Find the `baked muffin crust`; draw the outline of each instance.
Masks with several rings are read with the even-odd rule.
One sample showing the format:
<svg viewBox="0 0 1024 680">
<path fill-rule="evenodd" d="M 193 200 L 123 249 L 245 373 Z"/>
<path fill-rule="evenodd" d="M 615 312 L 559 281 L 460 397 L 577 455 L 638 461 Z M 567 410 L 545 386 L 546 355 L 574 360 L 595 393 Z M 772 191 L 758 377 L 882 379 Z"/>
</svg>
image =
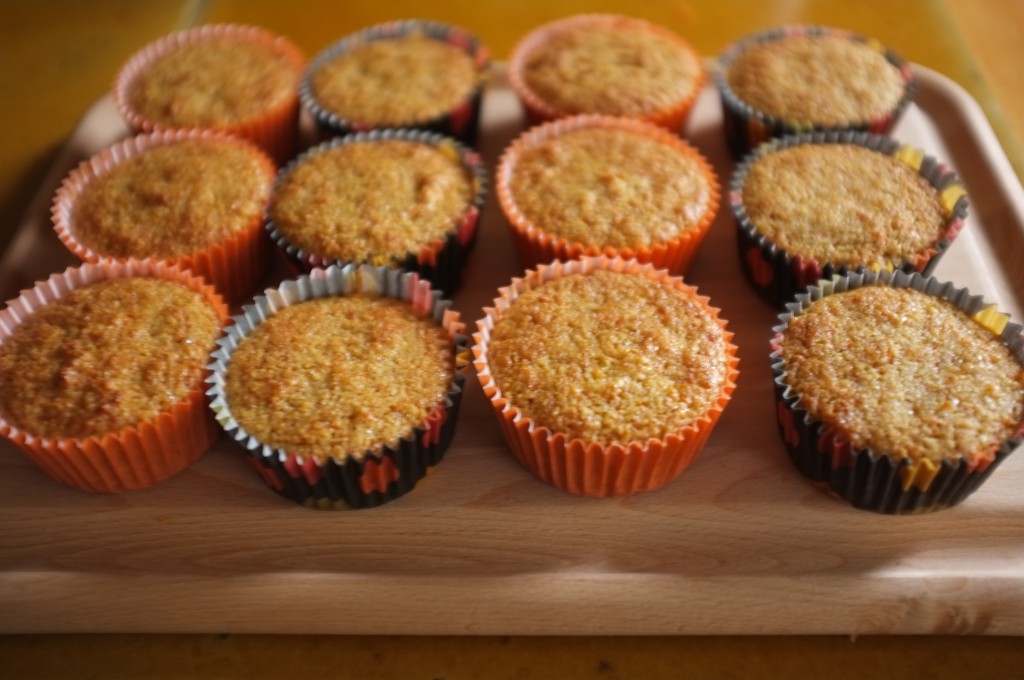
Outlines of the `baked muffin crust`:
<svg viewBox="0 0 1024 680">
<path fill-rule="evenodd" d="M 471 205 L 476 191 L 469 175 L 452 154 L 426 144 L 396 140 L 344 144 L 306 158 L 294 168 L 280 184 L 270 210 L 272 220 L 290 243 L 322 258 L 343 261 L 386 261 L 391 257 L 400 258 L 452 232 Z"/>
<path fill-rule="evenodd" d="M 751 164 L 742 187 L 742 203 L 752 224 L 773 243 L 794 255 L 824 263 L 855 265 L 879 264 L 907 259 L 935 244 L 940 238 L 947 219 L 939 194 L 916 170 L 892 156 L 850 144 L 803 144 L 763 155 Z"/>
<path fill-rule="evenodd" d="M 297 90 L 300 75 L 291 63 L 265 46 L 229 37 L 217 37 L 179 46 L 154 61 L 133 80 L 128 96 L 132 108 L 156 124 L 171 127 L 210 127 L 223 126 L 249 120 L 284 104 Z"/>
<path fill-rule="evenodd" d="M 422 423 L 445 400 L 455 375 L 454 360 L 450 342 L 445 332 L 428 319 L 417 316 L 408 305 L 392 299 L 355 295 L 319 298 L 287 307 L 260 324 L 233 352 L 226 374 L 225 395 L 232 415 L 241 427 L 264 444 L 295 454 L 324 460 L 329 457 L 362 456 L 366 451 L 394 444 Z"/>
<path fill-rule="evenodd" d="M 556 32 L 528 54 L 523 67 L 523 81 L 538 97 L 564 114 L 589 113 L 629 116 L 641 115 L 669 107 L 692 92 L 702 71 L 695 56 L 667 38 L 648 28 L 618 22 L 611 26 L 582 25 L 575 29 Z"/>
<path fill-rule="evenodd" d="M 433 119 L 451 111 L 471 96 L 478 82 L 477 70 L 473 58 L 456 46 L 419 34 L 414 33 L 394 38 L 367 41 L 357 45 L 325 63 L 312 74 L 310 84 L 317 101 L 323 108 L 348 121 L 373 125 L 400 125 Z"/>
<path fill-rule="evenodd" d="M 151 147 L 118 163 L 88 183 L 75 201 L 71 219 L 76 239 L 101 255 L 114 257 L 165 258 L 186 255 L 221 241 L 261 220 L 270 193 L 273 177 L 257 155 L 237 143 L 211 139 L 207 140 L 187 140 Z"/>
<path fill-rule="evenodd" d="M 781 356 L 785 364 L 785 381 L 800 398 L 799 405 L 859 448 L 868 447 L 878 453 L 937 462 L 960 455 L 969 456 L 992 450 L 1019 428 L 1024 417 L 1024 367 L 996 336 L 945 300 L 909 289 L 869 286 L 822 298 L 791 320 L 783 334 Z"/>
<path fill-rule="evenodd" d="M 492 379 L 510 403 L 538 425 L 576 438 L 610 444 L 661 438 L 681 429 L 707 412 L 718 399 L 727 377 L 727 342 L 720 326 L 691 294 L 645 277 L 602 270 L 559 278 L 523 293 L 502 315 L 492 331 L 487 350 Z"/>
<path fill-rule="evenodd" d="M 573 242 L 615 248 L 647 246 L 671 239 L 696 226 L 708 210 L 712 189 L 709 178 L 693 158 L 648 135 L 620 129 L 583 128 L 559 135 L 523 150 L 513 170 L 510 185 L 513 202 L 526 218 L 546 232 Z"/>
<path fill-rule="evenodd" d="M 904 95 L 906 85 L 898 69 L 885 58 L 884 54 L 862 42 L 835 36 L 789 36 L 752 46 L 739 55 L 728 67 L 726 78 L 734 93 L 754 109 L 790 124 L 811 124 L 821 126 L 839 126 L 874 119 L 894 110 Z"/>
<path fill-rule="evenodd" d="M 199 294 L 180 283 L 153 278 L 135 277 L 105 280 L 75 290 L 60 299 L 43 306 L 26 319 L 0 347 L 0 393 L 5 417 L 15 426 L 27 432 L 46 437 L 78 438 L 115 432 L 153 418 L 183 400 L 191 392 L 201 388 L 209 353 L 221 328 L 214 308 Z"/>
</svg>

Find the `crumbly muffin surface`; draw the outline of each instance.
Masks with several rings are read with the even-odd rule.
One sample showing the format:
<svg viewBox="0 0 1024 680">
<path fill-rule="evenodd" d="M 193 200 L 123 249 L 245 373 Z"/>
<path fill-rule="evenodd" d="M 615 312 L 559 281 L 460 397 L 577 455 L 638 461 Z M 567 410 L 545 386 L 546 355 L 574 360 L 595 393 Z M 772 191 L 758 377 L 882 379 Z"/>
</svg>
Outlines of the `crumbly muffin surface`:
<svg viewBox="0 0 1024 680">
<path fill-rule="evenodd" d="M 261 221 L 273 180 L 273 171 L 262 164 L 258 156 L 237 144 L 219 140 L 188 140 L 150 148 L 115 165 L 109 171 L 91 180 L 75 201 L 71 221 L 76 239 L 101 255 L 116 257 L 163 258 L 185 255 L 207 247 Z"/>
<path fill-rule="evenodd" d="M 296 95 L 300 75 L 292 64 L 265 46 L 229 37 L 219 37 L 180 46 L 157 59 L 134 79 L 128 97 L 134 109 L 157 124 L 176 127 L 208 127 L 229 125 L 249 120 L 277 107 Z"/>
<path fill-rule="evenodd" d="M 451 343 L 444 331 L 429 319 L 418 317 L 406 304 L 390 299 L 358 295 L 320 298 L 284 308 L 255 329 L 233 352 L 226 375 L 226 399 L 232 414 L 241 427 L 267 445 L 295 454 L 324 460 L 329 457 L 359 456 L 386 445 L 394 445 L 443 404 L 454 377 L 454 361 Z"/>
<path fill-rule="evenodd" d="M 749 218 L 757 230 L 791 254 L 818 261 L 839 264 L 878 264 L 906 259 L 927 249 L 939 240 L 947 219 L 939 194 L 917 171 L 894 157 L 854 145 L 838 144 L 806 144 L 767 154 L 751 165 L 742 189 L 742 202 Z"/>
<path fill-rule="evenodd" d="M 617 129 L 587 128 L 566 133 L 524 150 L 513 171 L 510 186 L 513 201 L 526 218 L 545 231 L 573 242 L 617 248 L 647 246 L 674 238 L 697 224 L 707 211 L 711 196 L 710 180 L 695 160 L 668 145 L 646 135 Z"/>
<path fill-rule="evenodd" d="M 630 116 L 642 115 L 667 108 L 689 95 L 697 82 L 700 66 L 695 57 L 670 40 L 650 30 L 618 24 L 610 27 L 589 26 L 561 32 L 532 51 L 526 58 L 523 70 L 523 81 L 540 99 L 566 114 L 589 113 Z"/>
<path fill-rule="evenodd" d="M 843 38 L 820 36 L 792 36 L 753 46 L 738 56 L 729 66 L 726 77 L 731 88 L 740 99 L 757 110 L 794 125 L 838 126 L 869 120 L 885 115 L 896 107 L 903 96 L 906 86 L 897 68 L 880 52 L 861 42 Z"/>
<path fill-rule="evenodd" d="M 693 296 L 672 286 L 637 275 L 600 271 L 557 279 L 521 295 L 494 326 L 487 352 L 493 380 L 509 402 L 537 424 L 566 435 L 607 444 L 662 438 L 681 429 L 706 413 L 718 398 L 727 377 L 726 339 L 720 326 Z"/>
<path fill-rule="evenodd" d="M 73 438 L 112 433 L 158 416 L 202 386 L 205 366 L 221 327 L 214 309 L 201 295 L 176 282 L 140 277 L 114 279 L 85 286 L 40 308 L 17 327 L 0 348 L 0 396 L 5 417 L 18 428 L 40 436 Z"/>
<path fill-rule="evenodd" d="M 822 298 L 789 323 L 781 347 L 787 382 L 800 397 L 799 404 L 813 416 L 846 437 L 856 447 L 869 447 L 878 453 L 935 461 L 985 452 L 999 445 L 1024 421 L 1024 367 L 993 333 L 959 311 L 950 302 L 912 290 L 872 286 Z"/>
<path fill-rule="evenodd" d="M 328 61 L 312 75 L 310 84 L 317 101 L 323 108 L 348 121 L 373 125 L 397 125 L 429 120 L 450 112 L 471 96 L 478 82 L 477 70 L 473 58 L 456 46 L 417 33 L 391 39 L 366 41 Z"/>
<path fill-rule="evenodd" d="M 279 187 L 270 210 L 273 221 L 292 244 L 326 259 L 345 261 L 386 261 L 390 257 L 403 258 L 408 252 L 417 253 L 420 246 L 445 237 L 454 230 L 474 199 L 475 189 L 469 175 L 455 159 L 454 151 L 413 142 L 391 140 L 379 142 L 351 143 L 311 156 L 293 169 Z"/>
</svg>

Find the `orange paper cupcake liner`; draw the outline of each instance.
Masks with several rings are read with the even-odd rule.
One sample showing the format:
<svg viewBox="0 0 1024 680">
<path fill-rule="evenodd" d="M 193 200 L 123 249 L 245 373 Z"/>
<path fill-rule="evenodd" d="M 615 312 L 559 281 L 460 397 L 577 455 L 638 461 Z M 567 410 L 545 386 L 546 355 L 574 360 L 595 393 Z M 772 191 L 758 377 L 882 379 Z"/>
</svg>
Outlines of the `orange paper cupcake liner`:
<svg viewBox="0 0 1024 680">
<path fill-rule="evenodd" d="M 81 164 L 67 176 L 55 195 L 51 209 L 51 216 L 55 231 L 63 244 L 83 262 L 95 263 L 109 259 L 124 261 L 129 258 L 115 257 L 94 250 L 79 238 L 74 219 L 76 201 L 92 182 L 126 160 L 155 147 L 170 145 L 187 140 L 210 140 L 234 144 L 249 151 L 257 161 L 266 179 L 266 193 L 263 200 L 264 209 L 253 215 L 245 226 L 221 241 L 191 253 L 165 258 L 147 258 L 141 253 L 135 259 L 155 259 L 190 270 L 210 282 L 229 302 L 237 302 L 250 295 L 262 280 L 269 260 L 270 243 L 263 227 L 264 211 L 269 202 L 276 169 L 271 159 L 258 148 L 240 139 L 207 130 L 192 129 L 154 132 L 129 138 L 103 150 Z"/>
<path fill-rule="evenodd" d="M 658 489 L 677 478 L 698 456 L 734 392 L 739 374 L 737 348 L 732 342 L 732 333 L 726 330 L 727 323 L 697 290 L 664 271 L 636 261 L 600 256 L 565 262 L 556 262 L 528 271 L 524 277 L 514 279 L 511 285 L 500 289 L 494 307 L 484 308 L 485 317 L 477 322 L 478 332 L 474 334 L 473 358 L 475 370 L 508 445 L 517 460 L 541 480 L 570 493 L 598 498 L 622 496 Z M 493 328 L 508 308 L 525 292 L 555 279 L 599 270 L 610 270 L 649 278 L 672 286 L 693 296 L 724 331 L 727 344 L 727 378 L 718 397 L 706 413 L 688 425 L 665 437 L 609 445 L 570 437 L 538 424 L 526 416 L 504 396 L 490 374 L 488 346 Z"/>
<path fill-rule="evenodd" d="M 610 14 L 581 14 L 555 21 L 541 26 L 524 36 L 514 48 L 508 64 L 508 80 L 526 109 L 528 123 L 532 125 L 576 114 L 580 112 L 562 110 L 545 100 L 530 88 L 525 81 L 523 72 L 528 59 L 534 51 L 556 37 L 571 31 L 608 29 L 612 30 L 637 29 L 648 31 L 670 42 L 692 56 L 698 68 L 691 90 L 671 105 L 641 114 L 634 117 L 663 127 L 673 132 L 680 132 L 707 80 L 707 73 L 702 59 L 692 46 L 675 33 L 661 26 L 636 18 Z"/>
<path fill-rule="evenodd" d="M 116 107 L 128 124 L 137 132 L 148 132 L 171 127 L 150 119 L 133 105 L 130 95 L 134 80 L 158 59 L 180 47 L 212 39 L 231 38 L 256 44 L 274 53 L 291 66 L 295 74 L 294 92 L 278 106 L 246 120 L 208 128 L 248 139 L 266 151 L 278 164 L 283 163 L 295 153 L 298 143 L 299 121 L 299 84 L 306 62 L 304 55 L 292 42 L 258 27 L 230 24 L 203 25 L 168 35 L 145 46 L 133 55 L 120 70 L 114 83 L 113 96 Z"/>
<path fill-rule="evenodd" d="M 496 173 L 496 191 L 501 208 L 511 228 L 522 263 L 530 267 L 556 260 L 565 261 L 581 257 L 602 255 L 611 258 L 634 259 L 681 276 L 688 271 L 718 211 L 720 203 L 720 185 L 712 166 L 696 149 L 680 138 L 654 125 L 635 119 L 594 115 L 581 115 L 550 122 L 528 130 L 509 145 L 502 155 Z M 710 193 L 706 210 L 699 220 L 674 238 L 647 246 L 617 248 L 570 241 L 549 232 L 521 212 L 510 188 L 519 158 L 527 150 L 549 140 L 576 130 L 593 128 L 614 129 L 644 135 L 677 151 L 695 163 L 709 181 Z"/>
<path fill-rule="evenodd" d="M 169 410 L 134 426 L 100 436 L 77 438 L 52 438 L 38 436 L 20 429 L 10 422 L 0 412 L 0 434 L 9 439 L 42 470 L 61 483 L 85 491 L 101 493 L 113 493 L 147 488 L 167 479 L 184 469 L 201 456 L 215 441 L 219 430 L 208 408 L 200 374 L 195 389 Z M 69 268 L 25 291 L 0 311 L 0 344 L 11 336 L 17 326 L 39 308 L 60 299 L 75 289 L 104 280 L 131 277 L 150 277 L 179 282 L 202 295 L 214 309 L 222 325 L 230 320 L 227 307 L 218 293 L 203 281 L 174 266 L 147 261 L 130 260 Z"/>
</svg>

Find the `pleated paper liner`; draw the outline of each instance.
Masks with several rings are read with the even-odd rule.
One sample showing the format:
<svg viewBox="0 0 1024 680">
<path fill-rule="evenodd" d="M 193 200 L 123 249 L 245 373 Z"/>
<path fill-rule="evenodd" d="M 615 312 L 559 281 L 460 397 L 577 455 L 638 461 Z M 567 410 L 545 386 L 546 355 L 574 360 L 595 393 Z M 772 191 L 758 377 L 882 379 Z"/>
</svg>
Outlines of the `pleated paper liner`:
<svg viewBox="0 0 1024 680">
<path fill-rule="evenodd" d="M 428 145 L 455 159 L 470 177 L 475 191 L 473 199 L 464 212 L 443 239 L 437 239 L 421 244 L 417 252 L 407 252 L 402 257 L 381 253 L 367 264 L 384 265 L 416 272 L 446 296 L 452 295 L 461 283 L 463 268 L 474 246 L 480 217 L 486 200 L 487 186 L 484 162 L 476 152 L 443 135 L 416 130 L 376 130 L 369 132 L 352 134 L 324 142 L 300 155 L 279 172 L 275 185 L 275 192 L 294 169 L 313 156 L 331 151 L 348 144 L 396 140 Z M 275 221 L 271 205 L 265 225 L 271 239 L 300 273 L 335 265 L 358 264 L 333 259 L 322 253 L 311 252 L 293 242 Z"/>
<path fill-rule="evenodd" d="M 752 35 L 729 46 L 720 58 L 715 78 L 722 105 L 723 127 L 730 151 L 737 160 L 762 143 L 772 138 L 801 133 L 835 131 L 857 131 L 883 135 L 890 132 L 913 100 L 916 87 L 910 64 L 894 52 L 870 38 L 839 29 L 819 26 L 794 25 L 776 28 Z M 732 63 L 742 54 L 753 47 L 794 36 L 820 36 L 859 42 L 882 54 L 898 71 L 904 84 L 903 96 L 892 110 L 867 120 L 852 120 L 842 125 L 834 126 L 813 125 L 807 122 L 783 120 L 756 109 L 741 99 L 728 83 L 727 74 Z"/>
<path fill-rule="evenodd" d="M 143 489 L 159 483 L 182 471 L 201 456 L 215 441 L 219 431 L 210 413 L 202 387 L 205 371 L 196 375 L 196 388 L 170 409 L 137 425 L 103 435 L 80 438 L 60 438 L 44 437 L 19 429 L 0 414 L 0 434 L 9 439 L 40 468 L 58 482 L 80 490 L 99 493 L 113 493 Z M 229 322 L 228 308 L 215 290 L 188 272 L 173 266 L 149 261 L 129 260 L 125 262 L 108 262 L 71 267 L 24 291 L 0 312 L 0 344 L 7 340 L 20 324 L 40 308 L 64 297 L 74 290 L 100 281 L 129 277 L 150 277 L 179 282 L 202 296 L 214 309 L 222 324 Z"/>
<path fill-rule="evenodd" d="M 151 253 L 134 253 L 135 259 L 155 259 L 190 270 L 208 281 L 230 302 L 236 302 L 251 295 L 261 282 L 267 269 L 271 247 L 263 226 L 264 210 L 270 199 L 270 192 L 276 171 L 271 159 L 257 147 L 243 140 L 206 130 L 171 130 L 133 136 L 101 151 L 75 168 L 65 179 L 55 195 L 51 209 L 51 217 L 56 232 L 62 243 L 83 262 L 95 263 L 107 259 L 126 260 L 93 249 L 89 244 L 89 234 L 80 234 L 75 221 L 76 202 L 94 181 L 115 169 L 120 164 L 154 148 L 190 141 L 231 144 L 251 154 L 265 180 L 265 190 L 259 198 L 263 207 L 251 215 L 244 226 L 226 237 L 194 251 L 168 257 L 155 256 Z M 148 225 L 138 225 L 138 229 L 145 229 Z"/>
<path fill-rule="evenodd" d="M 916 272 L 929 276 L 963 228 L 968 212 L 969 204 L 965 188 L 956 174 L 944 163 L 914 148 L 887 137 L 855 132 L 825 132 L 789 136 L 767 142 L 746 157 L 734 173 L 729 192 L 729 203 L 737 224 L 737 246 L 741 269 L 747 281 L 762 298 L 780 309 L 799 292 L 821 280 L 844 275 L 861 269 L 891 271 Z M 918 172 L 936 192 L 945 214 L 945 222 L 935 241 L 927 248 L 901 260 L 843 264 L 817 261 L 779 247 L 759 230 L 748 215 L 743 203 L 743 187 L 751 167 L 764 157 L 785 149 L 812 144 L 851 144 L 895 158 Z"/>
<path fill-rule="evenodd" d="M 508 72 L 509 81 L 524 106 L 528 123 L 533 125 L 577 114 L 597 114 L 601 111 L 572 111 L 560 109 L 530 88 L 524 77 L 524 69 L 531 55 L 548 44 L 554 38 L 575 32 L 608 31 L 646 32 L 669 42 L 694 61 L 698 72 L 690 88 L 669 104 L 627 116 L 641 119 L 665 128 L 674 133 L 681 131 L 707 79 L 707 73 L 702 59 L 690 44 L 671 31 L 661 26 L 636 18 L 607 14 L 580 14 L 542 25 L 524 36 L 514 48 L 509 61 Z"/>
<path fill-rule="evenodd" d="M 454 436 L 469 358 L 464 325 L 448 301 L 416 274 L 387 267 L 363 264 L 318 269 L 268 290 L 246 307 L 218 343 L 219 347 L 212 355 L 209 395 L 216 420 L 228 435 L 243 447 L 248 461 L 270 488 L 294 503 L 317 509 L 369 508 L 391 501 L 412 490 L 431 468 L 441 461 Z M 258 326 L 283 308 L 317 298 L 349 295 L 358 293 L 391 298 L 407 303 L 419 314 L 430 319 L 446 331 L 451 341 L 455 358 L 455 376 L 444 401 L 417 426 L 400 439 L 396 445 L 384 445 L 355 455 L 339 454 L 322 461 L 314 457 L 305 457 L 265 444 L 247 432 L 234 418 L 226 394 L 226 374 L 234 351 Z"/>
<path fill-rule="evenodd" d="M 720 189 L 716 174 L 708 162 L 696 149 L 680 138 L 655 125 L 637 119 L 592 115 L 582 115 L 557 120 L 531 128 L 511 143 L 502 154 L 496 173 L 496 190 L 501 208 L 510 226 L 523 267 L 532 267 L 555 260 L 565 261 L 581 257 L 602 255 L 611 258 L 634 259 L 682 276 L 688 271 L 719 209 Z M 710 189 L 710 194 L 705 212 L 694 224 L 688 226 L 671 239 L 645 246 L 617 248 L 610 246 L 572 242 L 549 231 L 529 218 L 518 207 L 511 185 L 519 159 L 525 151 L 551 139 L 582 129 L 599 129 L 620 130 L 644 136 L 663 144 L 690 160 L 707 179 Z"/>
<path fill-rule="evenodd" d="M 726 321 L 718 317 L 718 311 L 692 287 L 664 271 L 636 261 L 599 256 L 564 262 L 556 262 L 527 271 L 524 277 L 513 279 L 512 285 L 500 289 L 493 308 L 484 308 L 486 316 L 478 322 L 472 349 L 475 370 L 507 443 L 516 459 L 542 481 L 573 494 L 599 498 L 624 496 L 660 488 L 677 478 L 697 458 L 731 397 L 739 374 L 737 348 L 731 343 L 732 333 L 726 331 Z M 492 331 L 507 309 L 525 292 L 555 279 L 599 270 L 609 270 L 648 278 L 692 295 L 709 315 L 725 332 L 728 372 L 720 394 L 707 412 L 683 428 L 664 437 L 611 445 L 569 437 L 532 421 L 504 396 L 490 374 L 488 347 Z"/>
<path fill-rule="evenodd" d="M 857 450 L 839 433 L 815 418 L 802 407 L 799 393 L 787 383 L 785 362 L 781 357 L 782 338 L 789 322 L 821 298 L 866 286 L 880 285 L 911 289 L 946 300 L 988 329 L 1024 364 L 1024 329 L 978 296 L 971 295 L 967 289 L 915 273 L 861 272 L 821 281 L 787 305 L 789 311 L 779 316 L 780 323 L 773 330 L 770 355 L 776 401 L 779 433 L 790 459 L 805 477 L 856 508 L 887 514 L 925 513 L 951 507 L 963 502 L 982 485 L 1006 457 L 1024 441 L 1024 422 L 997 447 L 967 456 L 955 456 L 937 463 L 924 459 L 918 461 L 866 448 Z"/>
<path fill-rule="evenodd" d="M 178 49 L 212 40 L 229 39 L 254 45 L 276 55 L 294 74 L 294 87 L 280 103 L 244 120 L 230 121 L 204 128 L 248 139 L 266 152 L 280 165 L 293 156 L 298 147 L 299 123 L 299 83 L 306 64 L 304 55 L 291 41 L 259 27 L 230 24 L 214 24 L 201 26 L 171 34 L 150 43 L 134 54 L 121 68 L 114 83 L 113 98 L 119 113 L 137 133 L 191 126 L 168 125 L 157 120 L 136 106 L 132 99 L 132 90 L 135 80 L 160 59 Z M 188 95 L 188 82 L 182 85 L 182 96 Z M 232 83 L 225 83 L 223 87 L 230 87 Z"/>
<path fill-rule="evenodd" d="M 484 87 L 490 75 L 490 57 L 487 49 L 479 39 L 462 28 L 434 21 L 407 19 L 374 25 L 337 41 L 316 55 L 306 69 L 300 84 L 300 99 L 302 106 L 314 119 L 321 141 L 351 133 L 382 129 L 407 128 L 437 133 L 452 137 L 471 147 L 476 146 L 479 129 L 479 119 Z M 321 103 L 312 85 L 312 76 L 326 64 L 340 57 L 355 47 L 371 41 L 393 40 L 411 35 L 423 36 L 459 48 L 471 58 L 476 68 L 476 81 L 465 99 L 443 114 L 423 119 L 413 119 L 394 124 L 381 125 L 366 121 L 349 120 L 340 112 L 330 110 Z M 396 82 L 396 87 L 401 89 L 402 85 Z"/>
</svg>

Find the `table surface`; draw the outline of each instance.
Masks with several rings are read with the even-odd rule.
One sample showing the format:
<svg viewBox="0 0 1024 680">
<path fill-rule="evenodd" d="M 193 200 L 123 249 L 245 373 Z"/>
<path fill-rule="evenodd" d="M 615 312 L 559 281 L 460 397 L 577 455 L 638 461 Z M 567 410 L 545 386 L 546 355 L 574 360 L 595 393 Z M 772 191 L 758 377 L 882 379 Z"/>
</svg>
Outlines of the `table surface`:
<svg viewBox="0 0 1024 680">
<path fill-rule="evenodd" d="M 27 677 L 73 677 L 93 668 L 105 670 L 105 676 L 208 673 L 215 668 L 234 668 L 250 677 L 274 677 L 300 662 L 315 659 L 318 667 L 358 677 L 631 677 L 725 677 L 724 673 L 788 675 L 799 671 L 821 677 L 864 677 L 895 668 L 914 669 L 924 677 L 955 677 L 967 671 L 978 677 L 1017 677 L 1024 664 L 1024 646 L 1016 639 L 923 637 L 845 639 L 832 637 L 698 638 L 464 638 L 184 636 L 69 636 L 15 636 L 0 641 L 4 672 Z M 291 37 L 310 56 L 349 31 L 386 19 L 424 15 L 422 4 L 399 0 L 355 5 L 316 0 L 279 3 L 268 0 L 147 0 L 95 0 L 91 3 L 51 0 L 13 0 L 0 4 L 0 121 L 7 132 L 0 157 L 0 250 L 6 244 L 57 151 L 89 104 L 106 92 L 119 65 L 142 44 L 173 30 L 199 23 L 228 21 L 259 24 Z M 580 11 L 617 11 L 640 15 L 676 30 L 706 56 L 715 56 L 730 42 L 748 33 L 780 23 L 823 23 L 872 35 L 911 60 L 937 70 L 959 83 L 981 104 L 1019 177 L 1024 176 L 1024 93 L 1019 86 L 1018 65 L 1024 61 L 1024 3 L 999 0 L 911 0 L 847 3 L 830 1 L 757 3 L 741 0 L 671 1 L 634 4 L 561 0 L 487 3 L 449 0 L 431 8 L 430 17 L 460 24 L 481 36 L 497 59 L 506 58 L 518 37 L 537 24 Z"/>
</svg>

